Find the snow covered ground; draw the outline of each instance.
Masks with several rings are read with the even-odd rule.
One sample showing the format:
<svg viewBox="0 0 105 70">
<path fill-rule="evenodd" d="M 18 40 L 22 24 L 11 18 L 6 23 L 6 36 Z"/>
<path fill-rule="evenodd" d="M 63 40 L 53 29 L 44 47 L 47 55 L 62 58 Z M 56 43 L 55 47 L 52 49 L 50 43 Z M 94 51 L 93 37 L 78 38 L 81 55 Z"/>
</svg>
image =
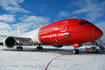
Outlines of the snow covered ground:
<svg viewBox="0 0 105 70">
<path fill-rule="evenodd" d="M 51 46 L 42 46 L 45 48 L 42 50 L 36 50 L 34 46 L 28 46 L 24 47 L 23 51 L 17 51 L 14 47 L 13 49 L 9 49 L 3 46 L 0 46 L 0 70 L 45 70 L 45 69 L 49 62 L 53 59 L 54 59 L 53 61 L 51 62 L 46 70 L 86 70 L 84 69 L 89 70 L 105 70 L 105 52 L 99 51 L 101 52 L 95 53 L 86 53 L 84 49 L 84 47 L 79 49 L 80 50 L 80 54 L 74 55 L 76 54 L 72 54 L 72 49 L 73 51 L 72 45 L 71 47 L 69 46 L 65 46 L 59 49 L 55 48 Z M 55 59 L 53 58 L 55 58 L 55 57 L 59 57 Z"/>
</svg>

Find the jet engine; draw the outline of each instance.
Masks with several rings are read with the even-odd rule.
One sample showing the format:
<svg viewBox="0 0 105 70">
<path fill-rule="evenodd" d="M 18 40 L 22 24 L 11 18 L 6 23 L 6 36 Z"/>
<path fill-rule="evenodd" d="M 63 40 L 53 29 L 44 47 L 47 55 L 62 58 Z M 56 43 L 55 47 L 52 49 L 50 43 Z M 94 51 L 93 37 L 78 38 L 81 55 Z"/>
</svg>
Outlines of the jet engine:
<svg viewBox="0 0 105 70">
<path fill-rule="evenodd" d="M 9 48 L 13 48 L 16 44 L 17 43 L 16 39 L 12 36 L 9 36 L 5 38 L 3 42 L 4 46 L 8 47 Z"/>
<path fill-rule="evenodd" d="M 63 47 L 63 45 L 53 45 L 53 47 L 59 48 Z"/>
</svg>

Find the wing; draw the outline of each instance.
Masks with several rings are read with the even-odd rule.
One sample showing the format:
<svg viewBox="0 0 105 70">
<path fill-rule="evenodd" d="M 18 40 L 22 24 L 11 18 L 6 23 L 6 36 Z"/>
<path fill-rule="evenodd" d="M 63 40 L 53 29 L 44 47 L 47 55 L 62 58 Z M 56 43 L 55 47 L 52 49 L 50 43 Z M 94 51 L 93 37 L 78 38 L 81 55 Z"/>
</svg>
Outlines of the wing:
<svg viewBox="0 0 105 70">
<path fill-rule="evenodd" d="M 31 41 L 31 38 L 23 37 L 16 37 L 14 36 L 15 39 L 19 41 Z"/>
<path fill-rule="evenodd" d="M 13 37 L 17 40 L 22 41 L 28 41 L 32 39 L 30 38 L 24 37 L 12 36 Z M 4 37 L 10 37 L 5 35 L 0 35 L 0 37 L 6 38 Z"/>
<path fill-rule="evenodd" d="M 21 43 L 28 44 L 32 41 L 32 39 L 27 37 L 24 37 L 12 36 L 0 35 L 0 37 L 6 38 L 4 39 L 7 40 L 7 38 L 9 42 L 10 39 L 13 39 L 17 41 L 17 42 L 20 41 Z"/>
<path fill-rule="evenodd" d="M 4 38 L 8 36 L 4 35 L 0 35 L 0 37 L 3 37 Z"/>
<path fill-rule="evenodd" d="M 31 45 L 32 43 L 32 39 L 31 38 L 23 37 L 13 37 L 23 45 Z"/>
</svg>

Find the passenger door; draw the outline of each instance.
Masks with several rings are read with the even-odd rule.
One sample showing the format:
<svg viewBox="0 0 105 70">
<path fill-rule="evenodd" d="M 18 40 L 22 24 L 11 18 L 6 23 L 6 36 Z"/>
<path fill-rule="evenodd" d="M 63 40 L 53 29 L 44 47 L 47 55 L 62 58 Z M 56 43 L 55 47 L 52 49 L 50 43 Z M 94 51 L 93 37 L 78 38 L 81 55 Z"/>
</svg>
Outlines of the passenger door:
<svg viewBox="0 0 105 70">
<path fill-rule="evenodd" d="M 63 21 L 61 24 L 60 32 L 61 31 L 62 32 L 66 32 L 68 21 Z"/>
</svg>

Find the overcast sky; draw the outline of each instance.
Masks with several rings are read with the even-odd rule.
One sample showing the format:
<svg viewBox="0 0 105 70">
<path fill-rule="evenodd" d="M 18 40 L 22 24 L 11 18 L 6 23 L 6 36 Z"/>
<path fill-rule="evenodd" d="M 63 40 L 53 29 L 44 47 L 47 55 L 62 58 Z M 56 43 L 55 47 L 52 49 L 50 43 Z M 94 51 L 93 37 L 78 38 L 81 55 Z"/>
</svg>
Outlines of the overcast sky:
<svg viewBox="0 0 105 70">
<path fill-rule="evenodd" d="M 17 35 L 17 26 L 19 26 L 21 34 L 28 32 L 34 29 L 38 28 L 47 24 L 49 24 L 59 20 L 71 18 L 78 18 L 85 19 L 91 22 L 96 25 L 105 32 L 105 0 L 0 0 L 0 34 L 3 35 Z M 104 35 L 101 39 L 105 42 L 105 37 Z"/>
</svg>

